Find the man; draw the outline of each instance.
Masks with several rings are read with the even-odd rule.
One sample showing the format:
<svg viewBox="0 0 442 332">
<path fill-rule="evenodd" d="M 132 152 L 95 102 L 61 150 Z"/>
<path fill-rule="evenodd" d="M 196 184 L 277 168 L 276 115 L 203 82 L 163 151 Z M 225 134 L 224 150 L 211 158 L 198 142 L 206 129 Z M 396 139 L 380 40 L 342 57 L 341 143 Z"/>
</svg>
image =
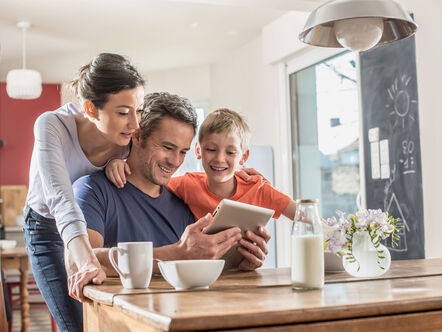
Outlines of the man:
<svg viewBox="0 0 442 332">
<path fill-rule="evenodd" d="M 108 260 L 108 248 L 120 242 L 137 241 L 152 241 L 154 246 L 154 257 L 163 260 L 190 259 L 219 259 L 233 246 L 239 242 L 245 250 L 241 250 L 244 257 L 238 268 L 244 270 L 250 270 L 261 266 L 268 251 L 266 245 L 271 235 L 262 227 L 257 235 L 250 231 L 246 233 L 248 239 L 242 239 L 239 227 L 235 227 L 213 235 L 207 235 L 202 231 L 212 220 L 209 214 L 195 222 L 193 216 L 187 206 L 164 187 L 169 181 L 171 177 L 183 162 L 196 130 L 196 115 L 192 106 L 188 100 L 168 93 L 154 93 L 145 96 L 145 107 L 139 128 L 133 137 L 131 151 L 126 163 L 131 170 L 127 177 L 128 183 L 122 188 L 118 188 L 108 181 L 102 171 L 79 179 L 74 185 L 76 198 L 83 212 L 88 225 L 89 239 L 94 250 L 107 275 L 117 275 Z M 158 272 L 156 264 L 153 271 Z"/>
</svg>

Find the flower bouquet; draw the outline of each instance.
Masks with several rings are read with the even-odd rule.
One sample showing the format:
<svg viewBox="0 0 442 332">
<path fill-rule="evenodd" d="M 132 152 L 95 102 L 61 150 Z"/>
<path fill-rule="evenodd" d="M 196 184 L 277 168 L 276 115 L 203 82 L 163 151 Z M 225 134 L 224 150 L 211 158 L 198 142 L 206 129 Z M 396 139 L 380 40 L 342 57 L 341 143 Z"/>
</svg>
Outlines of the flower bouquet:
<svg viewBox="0 0 442 332">
<path fill-rule="evenodd" d="M 355 276 L 377 276 L 386 272 L 390 265 L 391 257 L 387 248 L 381 244 L 381 240 L 386 239 L 391 236 L 392 247 L 398 246 L 397 242 L 400 238 L 398 232 L 403 226 L 397 225 L 399 218 L 394 218 L 381 210 L 368 210 L 359 210 L 355 215 L 349 215 L 346 217 L 344 212 L 340 211 L 336 211 L 338 218 L 334 217 L 328 218 L 324 223 L 324 249 L 343 257 L 343 264 L 346 271 Z"/>
</svg>

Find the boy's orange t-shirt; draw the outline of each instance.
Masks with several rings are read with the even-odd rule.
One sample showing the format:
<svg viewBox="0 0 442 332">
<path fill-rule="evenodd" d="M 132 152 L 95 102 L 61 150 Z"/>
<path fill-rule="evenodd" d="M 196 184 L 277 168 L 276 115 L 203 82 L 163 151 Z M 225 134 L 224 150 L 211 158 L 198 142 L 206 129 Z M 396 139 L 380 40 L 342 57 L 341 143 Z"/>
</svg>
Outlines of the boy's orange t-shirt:
<svg viewBox="0 0 442 332">
<path fill-rule="evenodd" d="M 184 201 L 188 205 L 197 221 L 208 213 L 212 213 L 223 198 L 214 194 L 208 189 L 206 172 L 193 172 L 177 177 L 171 178 L 167 186 L 167 188 Z M 273 217 L 278 219 L 292 198 L 280 192 L 274 188 L 260 176 L 255 175 L 247 182 L 235 175 L 237 183 L 236 193 L 228 199 L 275 210 Z"/>
</svg>

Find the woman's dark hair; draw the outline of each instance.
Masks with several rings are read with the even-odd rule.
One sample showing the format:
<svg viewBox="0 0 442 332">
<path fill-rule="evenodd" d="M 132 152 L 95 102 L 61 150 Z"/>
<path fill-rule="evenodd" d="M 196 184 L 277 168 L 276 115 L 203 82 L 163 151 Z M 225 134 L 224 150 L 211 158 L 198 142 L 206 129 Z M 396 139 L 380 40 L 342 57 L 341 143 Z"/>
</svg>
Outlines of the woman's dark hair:
<svg viewBox="0 0 442 332">
<path fill-rule="evenodd" d="M 78 73 L 78 77 L 70 83 L 76 94 L 81 101 L 88 100 L 92 102 L 98 109 L 102 108 L 108 100 L 109 94 L 114 94 L 126 89 L 133 89 L 139 86 L 143 86 L 145 82 L 134 66 L 124 57 L 118 54 L 106 53 L 101 53 L 94 57 L 90 63 L 80 68 Z"/>
</svg>

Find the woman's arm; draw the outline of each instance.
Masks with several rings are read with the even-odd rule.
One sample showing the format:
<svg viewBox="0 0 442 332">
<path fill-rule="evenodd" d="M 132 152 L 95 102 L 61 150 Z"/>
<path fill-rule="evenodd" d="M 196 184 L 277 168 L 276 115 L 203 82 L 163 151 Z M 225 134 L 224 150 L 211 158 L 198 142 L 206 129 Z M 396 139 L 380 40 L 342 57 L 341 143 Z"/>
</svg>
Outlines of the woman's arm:
<svg viewBox="0 0 442 332">
<path fill-rule="evenodd" d="M 105 275 L 89 244 L 84 217 L 74 197 L 70 175 L 67 169 L 64 153 L 63 140 L 67 138 L 65 126 L 58 117 L 49 113 L 39 117 L 34 128 L 35 141 L 34 152 L 41 182 L 43 196 L 51 214 L 55 218 L 58 230 L 65 244 L 65 261 L 68 278 L 68 286 L 71 296 L 81 301 L 85 301 L 81 288 L 88 282 L 100 283 L 104 280 Z M 75 151 L 68 151 L 74 154 Z"/>
<path fill-rule="evenodd" d="M 72 238 L 82 235 L 87 235 L 86 225 L 83 214 L 75 200 L 72 185 L 71 177 L 68 171 L 65 159 L 65 152 L 68 141 L 72 139 L 60 119 L 55 115 L 47 112 L 38 118 L 34 128 L 35 142 L 33 154 L 33 158 L 36 163 L 31 166 L 37 168 L 41 184 L 42 198 L 49 210 L 49 213 L 55 218 L 58 230 L 66 246 Z M 68 153 L 80 153 L 76 151 L 68 151 Z M 71 169 L 77 165 L 70 165 Z"/>
<path fill-rule="evenodd" d="M 71 240 L 65 250 L 65 266 L 67 271 L 69 295 L 81 302 L 85 302 L 89 301 L 83 296 L 83 287 L 87 284 L 91 282 L 95 284 L 100 284 L 105 280 L 106 275 L 92 249 L 87 236 L 78 236 Z"/>
</svg>

